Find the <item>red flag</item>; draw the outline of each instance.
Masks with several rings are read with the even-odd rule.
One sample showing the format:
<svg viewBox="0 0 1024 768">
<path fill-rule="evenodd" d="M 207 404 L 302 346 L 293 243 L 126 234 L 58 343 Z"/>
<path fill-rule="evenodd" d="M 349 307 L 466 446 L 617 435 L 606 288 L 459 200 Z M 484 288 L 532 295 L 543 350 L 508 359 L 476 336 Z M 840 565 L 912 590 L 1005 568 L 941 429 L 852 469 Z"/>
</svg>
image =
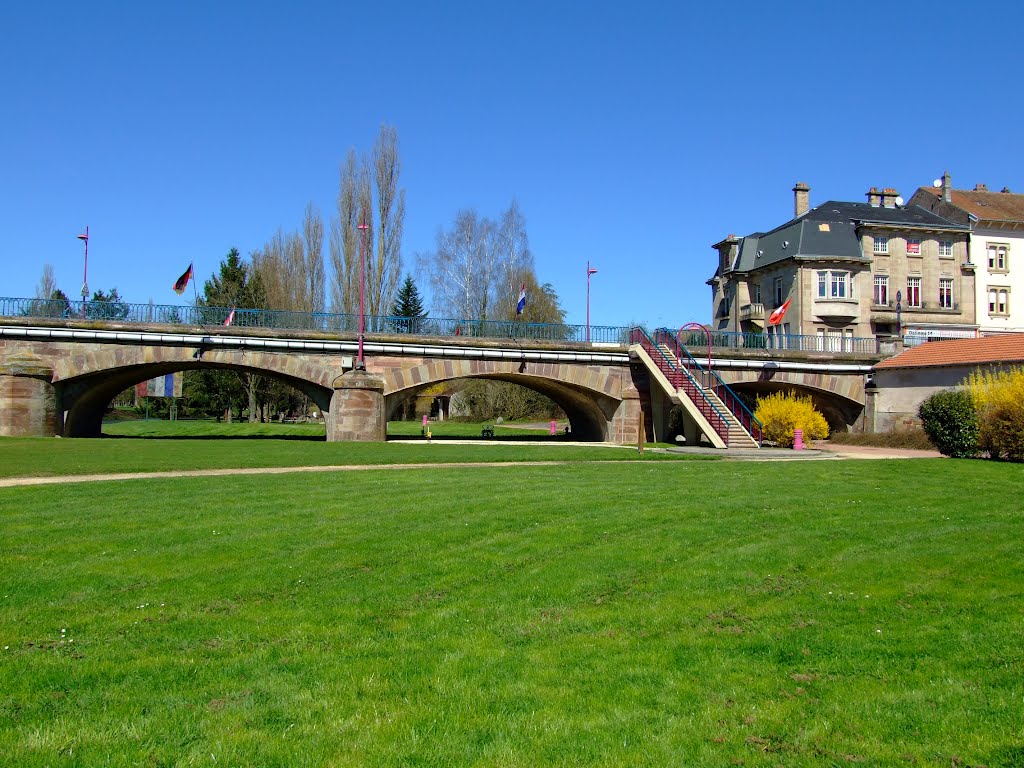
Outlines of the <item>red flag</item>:
<svg viewBox="0 0 1024 768">
<path fill-rule="evenodd" d="M 235 308 L 233 307 L 223 324 L 225 327 L 230 326 L 233 322 L 235 314 Z"/>
<path fill-rule="evenodd" d="M 193 267 L 191 263 L 186 271 L 178 279 L 173 286 L 173 290 L 180 295 L 184 292 L 189 282 L 193 276 Z"/>
<path fill-rule="evenodd" d="M 776 325 L 780 324 L 791 302 L 791 299 L 787 299 L 783 304 L 772 312 L 768 319 L 768 325 Z"/>
</svg>

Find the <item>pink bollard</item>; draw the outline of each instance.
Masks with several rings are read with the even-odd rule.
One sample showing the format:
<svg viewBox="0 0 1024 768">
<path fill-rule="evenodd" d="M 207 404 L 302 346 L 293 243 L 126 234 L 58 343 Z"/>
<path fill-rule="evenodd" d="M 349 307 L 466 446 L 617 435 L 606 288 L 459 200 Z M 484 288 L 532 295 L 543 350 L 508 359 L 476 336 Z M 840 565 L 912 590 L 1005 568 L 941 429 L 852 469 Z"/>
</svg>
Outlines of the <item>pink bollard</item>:
<svg viewBox="0 0 1024 768">
<path fill-rule="evenodd" d="M 804 449 L 802 429 L 794 429 L 794 439 L 793 450 L 802 450 Z"/>
<path fill-rule="evenodd" d="M 557 432 L 557 424 L 555 420 L 551 420 L 549 425 L 550 435 L 554 436 Z"/>
</svg>

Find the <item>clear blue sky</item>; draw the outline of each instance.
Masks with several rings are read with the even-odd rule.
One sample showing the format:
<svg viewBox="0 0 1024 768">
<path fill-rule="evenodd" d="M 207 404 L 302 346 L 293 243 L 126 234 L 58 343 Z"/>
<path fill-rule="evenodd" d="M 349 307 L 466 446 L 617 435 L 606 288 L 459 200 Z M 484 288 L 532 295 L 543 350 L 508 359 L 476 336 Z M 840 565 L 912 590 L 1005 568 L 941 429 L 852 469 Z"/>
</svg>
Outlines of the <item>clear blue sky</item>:
<svg viewBox="0 0 1024 768">
<path fill-rule="evenodd" d="M 204 280 L 233 245 L 246 256 L 280 228 L 297 229 L 308 200 L 329 216 L 337 193 L 339 166 L 349 148 L 368 151 L 382 122 L 399 131 L 408 208 L 402 254 L 408 269 L 462 207 L 497 217 L 515 196 L 525 213 L 539 279 L 553 283 L 572 322 L 585 322 L 586 261 L 600 270 L 592 280 L 592 323 L 672 325 L 709 319 L 715 241 L 779 225 L 791 215 L 793 182 L 810 183 L 812 206 L 830 199 L 862 201 L 869 186 L 894 186 L 906 197 L 949 169 L 955 186 L 1024 189 L 1021 11 L 1019 3 L 634 3 L 478 2 L 8 3 L 0 14 L 3 109 L 0 121 L 0 296 L 33 296 L 45 262 L 54 264 L 59 285 L 73 298 L 81 291 L 82 249 L 76 235 L 90 225 L 89 288 L 118 290 L 131 302 L 182 303 L 170 286 L 191 260 Z"/>
</svg>

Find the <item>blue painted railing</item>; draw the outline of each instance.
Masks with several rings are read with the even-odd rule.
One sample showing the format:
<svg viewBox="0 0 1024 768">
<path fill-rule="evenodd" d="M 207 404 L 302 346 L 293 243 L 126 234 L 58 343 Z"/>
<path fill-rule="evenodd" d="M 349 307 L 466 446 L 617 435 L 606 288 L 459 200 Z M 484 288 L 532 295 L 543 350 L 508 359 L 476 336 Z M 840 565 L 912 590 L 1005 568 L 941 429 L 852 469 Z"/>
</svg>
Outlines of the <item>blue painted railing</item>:
<svg viewBox="0 0 1024 768">
<path fill-rule="evenodd" d="M 594 325 L 582 325 L 434 318 L 413 319 L 401 317 L 369 315 L 365 319 L 365 333 L 412 334 L 423 336 L 488 338 L 574 342 L 612 343 L 625 345 L 629 343 L 629 327 Z M 232 310 L 228 307 L 144 304 L 121 302 L 65 301 L 13 298 L 0 298 L 0 316 L 57 320 L 95 320 L 134 324 L 165 324 L 210 327 L 222 327 Z M 333 333 L 358 333 L 359 319 L 358 314 L 317 313 L 277 310 L 240 308 L 235 310 L 231 327 Z"/>
<path fill-rule="evenodd" d="M 710 332 L 710 341 L 713 349 L 784 351 L 840 353 L 861 354 L 879 354 L 879 343 L 876 337 L 846 337 L 809 335 L 781 334 L 770 336 L 763 333 L 714 331 Z M 685 330 L 680 336 L 682 343 L 692 349 L 708 348 L 708 335 L 703 331 Z"/>
<path fill-rule="evenodd" d="M 500 339 L 608 343 L 626 346 L 630 343 L 631 327 L 596 325 L 581 325 L 427 318 L 417 319 L 372 315 L 365 318 L 366 333 L 399 334 L 446 337 L 457 336 Z M 164 324 L 209 327 L 223 326 L 232 308 L 188 305 L 165 305 L 120 302 L 64 301 L 18 298 L 0 298 L 0 317 L 58 320 L 95 320 L 134 324 Z M 769 336 L 759 333 L 739 333 L 711 331 L 711 347 L 716 350 L 750 350 L 877 354 L 879 350 L 876 338 L 846 338 L 788 335 Z M 235 327 L 331 333 L 357 333 L 359 324 L 358 315 L 321 312 L 315 313 L 282 310 L 236 309 L 231 325 Z M 682 344 L 691 349 L 707 349 L 707 337 L 703 331 L 686 332 L 681 337 Z"/>
</svg>

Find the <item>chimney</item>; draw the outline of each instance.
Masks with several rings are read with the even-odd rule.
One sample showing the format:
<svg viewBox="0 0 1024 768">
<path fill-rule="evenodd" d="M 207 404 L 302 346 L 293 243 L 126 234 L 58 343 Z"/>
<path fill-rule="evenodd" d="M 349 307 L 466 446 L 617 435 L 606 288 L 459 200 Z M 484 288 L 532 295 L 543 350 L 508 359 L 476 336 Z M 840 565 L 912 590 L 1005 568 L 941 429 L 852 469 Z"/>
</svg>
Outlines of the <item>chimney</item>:
<svg viewBox="0 0 1024 768">
<path fill-rule="evenodd" d="M 896 189 L 892 188 L 883 188 L 881 195 L 881 203 L 884 208 L 896 208 L 896 200 L 899 195 Z"/>
<path fill-rule="evenodd" d="M 942 200 L 947 203 L 951 202 L 951 193 L 952 189 L 951 182 L 951 176 L 948 170 L 943 173 L 941 186 L 942 190 Z"/>
<path fill-rule="evenodd" d="M 988 191 L 987 185 L 982 183 L 977 183 L 974 191 Z"/>
<path fill-rule="evenodd" d="M 881 203 L 881 195 L 876 187 L 871 187 L 866 194 L 869 204 L 873 207 L 878 207 Z"/>
<path fill-rule="evenodd" d="M 805 214 L 809 209 L 809 194 L 810 188 L 805 182 L 797 182 L 792 190 L 794 193 L 794 216 L 799 217 Z"/>
</svg>

